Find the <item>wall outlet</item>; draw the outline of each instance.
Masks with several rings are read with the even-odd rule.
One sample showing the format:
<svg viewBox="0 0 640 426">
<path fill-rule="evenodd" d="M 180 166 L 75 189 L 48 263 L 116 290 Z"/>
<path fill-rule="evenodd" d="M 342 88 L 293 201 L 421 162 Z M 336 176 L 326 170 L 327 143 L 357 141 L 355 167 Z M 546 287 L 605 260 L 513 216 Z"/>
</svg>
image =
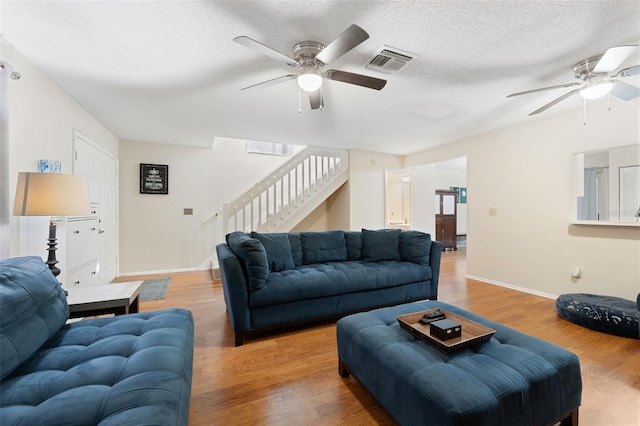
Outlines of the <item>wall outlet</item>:
<svg viewBox="0 0 640 426">
<path fill-rule="evenodd" d="M 184 213 L 182 214 L 187 215 L 193 215 L 193 208 L 184 208 L 183 211 Z"/>
<path fill-rule="evenodd" d="M 495 208 L 489 208 L 489 216 L 496 216 L 497 214 L 497 209 Z"/>
</svg>

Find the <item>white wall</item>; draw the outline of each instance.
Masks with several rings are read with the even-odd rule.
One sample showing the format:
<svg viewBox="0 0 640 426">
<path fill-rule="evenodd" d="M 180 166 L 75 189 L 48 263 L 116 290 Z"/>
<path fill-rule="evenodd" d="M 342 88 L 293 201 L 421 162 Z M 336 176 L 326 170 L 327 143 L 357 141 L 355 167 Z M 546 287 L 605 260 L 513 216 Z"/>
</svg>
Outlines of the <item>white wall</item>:
<svg viewBox="0 0 640 426">
<path fill-rule="evenodd" d="M 349 170 L 349 192 L 350 196 L 349 211 L 349 230 L 359 230 L 363 228 L 372 229 L 381 229 L 385 227 L 385 169 L 402 169 L 402 157 L 393 155 L 360 151 L 350 151 Z"/>
<path fill-rule="evenodd" d="M 146 272 L 171 271 L 210 267 L 209 258 L 215 255 L 215 245 L 223 240 L 221 214 L 218 219 L 205 220 L 222 207 L 223 203 L 230 202 L 283 162 L 288 157 L 247 153 L 245 141 L 225 138 L 216 138 L 212 148 L 201 148 L 123 140 L 120 144 L 120 275 Z M 139 194 L 139 163 L 164 164 L 169 165 L 169 195 Z M 193 208 L 193 215 L 183 215 L 183 208 Z"/>
<path fill-rule="evenodd" d="M 549 296 L 572 292 L 586 292 L 611 295 L 635 300 L 640 288 L 640 228 L 620 227 L 595 227 L 571 225 L 572 157 L 574 153 L 640 143 L 640 101 L 625 102 L 612 100 L 612 111 L 607 111 L 606 102 L 589 103 L 589 125 L 582 125 L 582 110 L 544 116 L 526 123 L 411 155 L 405 158 L 404 167 L 427 164 L 467 155 L 468 218 L 467 267 L 468 276 Z M 583 278 L 576 281 L 571 279 L 571 269 L 577 266 L 583 268 Z M 489 216 L 489 208 L 496 208 L 497 215 Z"/>
<path fill-rule="evenodd" d="M 118 138 L 111 133 L 16 50 L 11 52 L 10 64 L 23 77 L 19 80 L 9 80 L 9 180 L 1 183 L 10 187 L 10 202 L 13 207 L 18 171 L 36 172 L 38 159 L 58 160 L 62 162 L 62 173 L 72 173 L 72 136 L 74 127 L 79 130 L 100 146 L 117 157 L 118 153 Z M 47 254 L 48 218 L 42 217 L 29 218 L 12 216 L 10 227 L 11 242 L 10 249 L 10 256 L 38 255 L 46 259 Z M 59 266 L 64 274 L 64 247 L 60 244 L 56 255 L 60 262 Z M 58 227 L 58 235 L 63 235 L 64 227 L 61 223 Z"/>
</svg>

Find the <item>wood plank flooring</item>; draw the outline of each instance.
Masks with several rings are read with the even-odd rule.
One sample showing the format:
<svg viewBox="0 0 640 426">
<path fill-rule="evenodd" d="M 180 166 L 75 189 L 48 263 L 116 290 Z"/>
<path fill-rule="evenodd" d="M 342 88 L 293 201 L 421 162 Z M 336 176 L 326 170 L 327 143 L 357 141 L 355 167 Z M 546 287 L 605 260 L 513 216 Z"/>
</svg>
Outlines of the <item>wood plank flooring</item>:
<svg viewBox="0 0 640 426">
<path fill-rule="evenodd" d="M 391 425 L 396 424 L 359 383 L 352 378 L 344 379 L 338 375 L 334 321 L 310 325 L 251 338 L 241 347 L 234 347 L 234 336 L 226 315 L 221 283 L 212 279 L 209 271 L 120 278 L 119 282 L 148 278 L 172 277 L 172 281 L 165 299 L 140 303 L 140 311 L 147 311 L 171 307 L 182 307 L 192 310 L 196 321 L 194 367 L 190 416 L 190 425 Z M 439 299 L 571 350 L 580 357 L 583 382 L 583 399 L 579 418 L 581 426 L 640 426 L 640 340 L 617 337 L 589 330 L 558 318 L 553 300 L 463 278 L 466 270 L 465 249 L 443 252 L 440 281 Z"/>
</svg>

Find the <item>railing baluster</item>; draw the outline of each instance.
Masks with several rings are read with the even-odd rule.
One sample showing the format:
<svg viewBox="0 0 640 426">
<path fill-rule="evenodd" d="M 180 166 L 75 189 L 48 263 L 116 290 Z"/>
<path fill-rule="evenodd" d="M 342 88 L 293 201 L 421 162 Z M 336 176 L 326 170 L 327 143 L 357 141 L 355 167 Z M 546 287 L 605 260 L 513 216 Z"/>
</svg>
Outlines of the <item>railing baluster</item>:
<svg viewBox="0 0 640 426">
<path fill-rule="evenodd" d="M 307 147 L 292 157 L 265 179 L 243 194 L 223 209 L 223 231 L 225 235 L 236 230 L 250 231 L 255 230 L 271 230 L 278 226 L 299 207 L 344 171 L 348 166 L 348 152 L 343 150 L 320 149 L 311 147 Z"/>
</svg>

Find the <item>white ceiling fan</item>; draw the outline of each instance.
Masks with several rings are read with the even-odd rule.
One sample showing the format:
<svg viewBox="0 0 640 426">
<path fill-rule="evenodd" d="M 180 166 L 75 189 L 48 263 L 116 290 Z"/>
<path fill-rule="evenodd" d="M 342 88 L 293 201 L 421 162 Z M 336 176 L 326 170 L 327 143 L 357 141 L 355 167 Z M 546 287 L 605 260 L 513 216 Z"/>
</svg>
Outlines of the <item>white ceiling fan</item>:
<svg viewBox="0 0 640 426">
<path fill-rule="evenodd" d="M 367 39 L 369 35 L 361 28 L 354 23 L 326 46 L 316 41 L 302 41 L 292 47 L 292 58 L 246 36 L 240 36 L 232 39 L 236 42 L 278 61 L 299 69 L 296 73 L 286 75 L 245 87 L 241 90 L 268 87 L 291 80 L 296 79 L 300 89 L 308 93 L 312 110 L 323 108 L 322 84 L 324 79 L 338 81 L 380 91 L 386 84 L 386 80 L 349 72 L 332 69 L 321 71 L 324 67 L 351 50 Z"/>
<path fill-rule="evenodd" d="M 640 96 L 640 89 L 622 81 L 618 78 L 640 74 L 640 65 L 629 67 L 615 72 L 616 68 L 635 52 L 638 47 L 637 45 L 626 45 L 609 48 L 603 55 L 588 58 L 577 63 L 572 68 L 575 76 L 579 81 L 570 83 L 535 89 L 511 94 L 506 97 L 511 97 L 553 89 L 576 86 L 581 86 L 548 103 L 528 115 L 534 115 L 542 112 L 575 94 L 579 94 L 584 99 L 591 100 L 600 98 L 610 93 L 623 100 L 627 101 Z"/>
</svg>

